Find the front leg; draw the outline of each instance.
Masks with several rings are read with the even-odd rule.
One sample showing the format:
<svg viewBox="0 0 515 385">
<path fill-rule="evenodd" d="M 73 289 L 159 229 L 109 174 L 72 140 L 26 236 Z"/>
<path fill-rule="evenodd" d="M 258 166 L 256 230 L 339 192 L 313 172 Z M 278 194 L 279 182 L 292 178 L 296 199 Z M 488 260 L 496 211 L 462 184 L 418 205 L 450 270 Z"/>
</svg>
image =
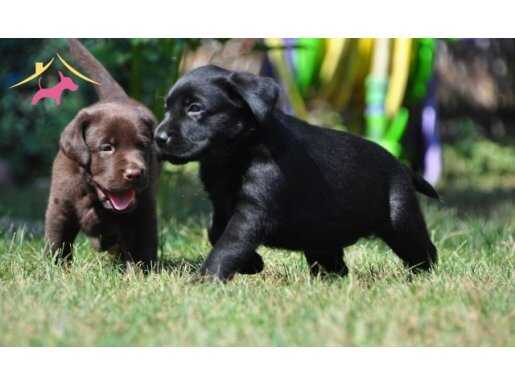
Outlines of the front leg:
<svg viewBox="0 0 515 385">
<path fill-rule="evenodd" d="M 58 205 L 51 201 L 48 208 L 45 217 L 45 238 L 50 248 L 52 256 L 56 258 L 55 263 L 69 262 L 72 258 L 72 246 L 79 230 L 79 226 L 75 217 L 75 216 L 65 210 L 62 210 Z"/>
<path fill-rule="evenodd" d="M 155 205 L 153 200 L 150 198 L 146 205 L 139 207 L 131 219 L 130 223 L 125 223 L 121 226 L 124 238 L 122 242 L 123 256 L 126 261 L 134 262 L 140 264 L 145 272 L 149 272 L 157 264 L 157 246 L 158 242 L 157 227 L 157 217 Z"/>
<path fill-rule="evenodd" d="M 246 266 L 250 266 L 257 255 L 262 262 L 261 257 L 254 252 L 261 242 L 263 237 L 261 225 L 262 221 L 259 214 L 254 210 L 248 207 L 241 207 L 236 209 L 219 238 L 215 240 L 215 244 L 213 249 L 208 256 L 202 267 L 201 272 L 204 275 L 209 275 L 221 280 L 225 281 L 232 278 L 236 272 L 245 271 Z M 212 236 L 217 234 L 211 234 L 210 241 Z"/>
<path fill-rule="evenodd" d="M 211 224 L 208 230 L 208 237 L 211 245 L 214 247 L 222 235 L 227 225 L 228 221 L 227 216 L 223 214 L 222 210 L 215 209 L 213 213 Z M 264 267 L 264 263 L 262 258 L 257 252 L 253 251 L 242 262 L 237 272 L 241 274 L 256 274 L 262 271 Z"/>
</svg>

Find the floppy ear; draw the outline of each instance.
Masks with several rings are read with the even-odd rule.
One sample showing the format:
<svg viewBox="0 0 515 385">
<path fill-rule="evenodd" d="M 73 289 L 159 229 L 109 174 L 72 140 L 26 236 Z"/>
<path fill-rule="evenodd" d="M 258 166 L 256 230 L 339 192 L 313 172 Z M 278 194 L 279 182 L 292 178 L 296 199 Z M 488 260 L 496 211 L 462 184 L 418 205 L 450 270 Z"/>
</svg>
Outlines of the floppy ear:
<svg viewBox="0 0 515 385">
<path fill-rule="evenodd" d="M 271 78 L 258 76 L 248 73 L 240 73 L 234 72 L 229 77 L 229 82 L 250 108 L 259 123 L 264 123 L 270 118 L 278 99 L 279 93 L 279 86 L 276 81 Z"/>
<path fill-rule="evenodd" d="M 85 142 L 84 136 L 84 132 L 91 119 L 89 114 L 86 111 L 82 110 L 76 116 L 65 128 L 62 133 L 60 138 L 59 147 L 65 154 L 67 156 L 84 167 L 88 166 L 90 159 L 89 150 Z"/>
<path fill-rule="evenodd" d="M 142 105 L 138 104 L 136 104 L 136 109 L 142 121 L 152 134 L 153 134 L 155 128 L 157 124 L 157 122 L 153 114 L 149 109 Z"/>
</svg>

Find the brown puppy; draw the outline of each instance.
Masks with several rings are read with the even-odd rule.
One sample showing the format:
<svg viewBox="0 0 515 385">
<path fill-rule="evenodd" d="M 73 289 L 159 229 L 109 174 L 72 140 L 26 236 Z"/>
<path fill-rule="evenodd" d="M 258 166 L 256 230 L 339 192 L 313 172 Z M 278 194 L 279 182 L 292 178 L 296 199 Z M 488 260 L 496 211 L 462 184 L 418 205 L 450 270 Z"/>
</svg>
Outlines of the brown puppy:
<svg viewBox="0 0 515 385">
<path fill-rule="evenodd" d="M 157 233 L 155 193 L 159 169 L 152 143 L 152 132 L 156 119 L 145 106 L 129 98 L 107 71 L 79 41 L 69 39 L 70 52 L 85 72 L 101 84 L 96 89 L 101 101 L 81 110 L 62 132 L 59 145 L 60 149 L 53 163 L 51 188 L 45 220 L 45 235 L 53 253 L 60 260 L 70 260 L 72 255 L 72 245 L 78 232 L 82 231 L 92 239 L 93 246 L 98 250 L 117 251 L 124 261 L 140 262 L 146 270 L 156 261 L 157 245 Z"/>
</svg>

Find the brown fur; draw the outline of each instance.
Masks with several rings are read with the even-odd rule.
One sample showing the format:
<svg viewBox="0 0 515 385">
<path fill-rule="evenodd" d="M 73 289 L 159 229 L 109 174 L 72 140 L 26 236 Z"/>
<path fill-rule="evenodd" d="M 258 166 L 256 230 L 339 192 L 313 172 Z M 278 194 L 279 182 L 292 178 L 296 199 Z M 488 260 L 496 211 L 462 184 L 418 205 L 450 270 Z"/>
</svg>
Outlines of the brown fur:
<svg viewBox="0 0 515 385">
<path fill-rule="evenodd" d="M 147 108 L 126 96 L 120 86 L 111 84 L 106 88 L 117 90 L 110 96 L 99 92 L 101 101 L 80 111 L 64 130 L 60 140 L 60 148 L 53 165 L 50 194 L 45 219 L 45 235 L 53 253 L 60 260 L 69 260 L 72 255 L 72 245 L 80 230 L 92 239 L 93 246 L 99 250 L 116 250 L 125 261 L 141 262 L 146 269 L 156 262 L 157 246 L 156 192 L 159 167 L 152 144 L 152 134 L 155 118 Z M 119 193 L 128 190 L 135 190 L 135 201 L 125 210 L 117 212 L 108 196 L 112 193 Z M 91 55 L 79 42 L 73 41 L 70 45 L 81 51 L 76 55 Z M 95 60 L 92 67 L 85 67 L 93 75 L 105 69 Z M 112 152 L 100 151 L 101 145 L 110 144 L 114 146 Z M 99 76 L 105 83 L 114 82 L 106 72 Z M 134 170 L 142 174 L 136 178 L 129 178 L 128 173 Z"/>
</svg>

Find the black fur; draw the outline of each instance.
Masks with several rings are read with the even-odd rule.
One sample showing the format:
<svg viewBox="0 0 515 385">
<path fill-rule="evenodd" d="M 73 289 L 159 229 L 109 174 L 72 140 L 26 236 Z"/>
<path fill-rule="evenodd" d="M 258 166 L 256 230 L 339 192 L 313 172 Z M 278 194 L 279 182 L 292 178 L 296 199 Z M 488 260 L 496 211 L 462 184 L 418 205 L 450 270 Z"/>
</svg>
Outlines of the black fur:
<svg viewBox="0 0 515 385">
<path fill-rule="evenodd" d="M 286 114 L 275 108 L 279 87 L 272 79 L 228 71 L 214 66 L 205 66 L 186 74 L 171 89 L 166 99 L 167 109 L 165 117 L 156 130 L 155 136 L 159 155 L 175 164 L 200 161 L 200 176 L 213 205 L 212 223 L 209 230 L 209 239 L 213 247 L 202 268 L 203 273 L 224 280 L 229 279 L 236 273 L 257 273 L 263 269 L 263 259 L 254 251 L 261 245 L 304 251 L 313 274 L 322 271 L 344 275 L 348 271 L 343 259 L 343 249 L 365 236 L 376 235 L 385 241 L 410 269 L 427 271 L 437 260 L 437 252 L 429 237 L 424 219 L 415 194 L 415 189 L 435 199 L 438 195 L 429 184 L 376 144 L 351 134 L 314 126 Z"/>
</svg>

